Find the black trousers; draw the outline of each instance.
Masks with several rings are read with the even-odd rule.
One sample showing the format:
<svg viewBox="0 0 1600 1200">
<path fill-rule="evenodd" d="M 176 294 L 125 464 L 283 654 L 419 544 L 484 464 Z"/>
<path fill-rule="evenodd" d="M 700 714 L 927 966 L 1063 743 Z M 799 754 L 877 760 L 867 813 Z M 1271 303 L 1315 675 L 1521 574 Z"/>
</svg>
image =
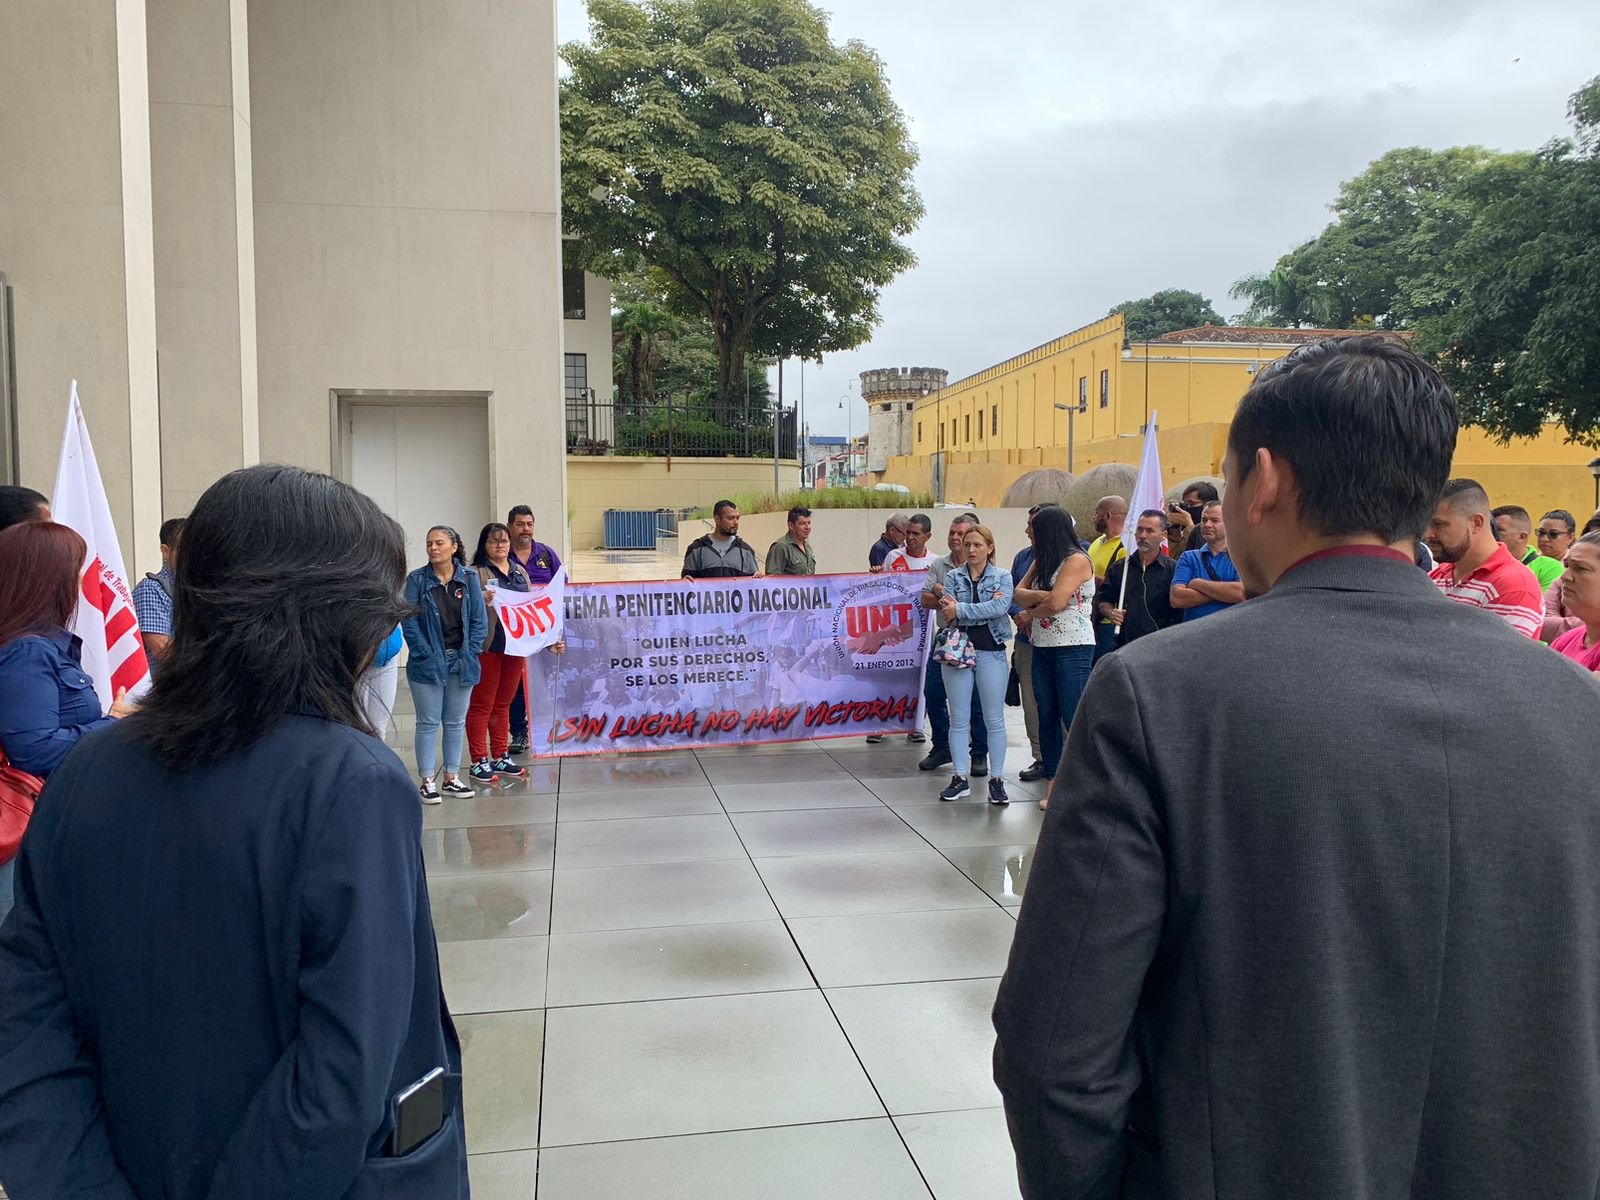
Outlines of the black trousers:
<svg viewBox="0 0 1600 1200">
<path fill-rule="evenodd" d="M 529 730 L 526 696 L 526 681 L 525 677 L 519 684 L 510 709 L 509 730 L 511 737 L 527 737 Z"/>
</svg>

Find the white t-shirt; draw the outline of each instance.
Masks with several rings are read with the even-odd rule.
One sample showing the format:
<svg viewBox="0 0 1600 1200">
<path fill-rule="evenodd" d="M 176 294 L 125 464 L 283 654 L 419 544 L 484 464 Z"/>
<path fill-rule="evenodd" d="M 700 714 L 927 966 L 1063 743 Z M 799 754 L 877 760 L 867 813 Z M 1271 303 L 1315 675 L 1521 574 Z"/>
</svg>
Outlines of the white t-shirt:
<svg viewBox="0 0 1600 1200">
<path fill-rule="evenodd" d="M 1095 645 L 1094 616 L 1095 581 L 1092 575 L 1078 589 L 1065 608 L 1052 616 L 1036 619 L 1029 631 L 1029 639 L 1033 646 L 1051 648 Z M 1049 583 L 1052 590 L 1061 568 L 1059 566 Z"/>
<path fill-rule="evenodd" d="M 902 546 L 893 550 L 886 558 L 884 564 L 884 571 L 902 573 L 925 572 L 936 560 L 938 556 L 926 551 L 922 557 L 911 557 Z"/>
</svg>

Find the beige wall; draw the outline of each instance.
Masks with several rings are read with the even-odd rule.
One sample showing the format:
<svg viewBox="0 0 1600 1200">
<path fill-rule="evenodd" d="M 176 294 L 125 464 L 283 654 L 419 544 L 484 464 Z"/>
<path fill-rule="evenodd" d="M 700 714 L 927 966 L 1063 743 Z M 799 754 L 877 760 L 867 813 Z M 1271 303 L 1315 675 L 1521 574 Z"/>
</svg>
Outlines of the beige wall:
<svg viewBox="0 0 1600 1200">
<path fill-rule="evenodd" d="M 150 59 L 150 105 L 158 349 L 160 358 L 163 507 L 165 515 L 182 515 L 221 473 L 259 460 L 253 213 L 246 0 L 147 0 Z"/>
<path fill-rule="evenodd" d="M 769 492 L 773 483 L 772 459 L 682 458 L 666 458 L 573 456 L 567 459 L 571 546 L 586 549 L 601 546 L 604 540 L 604 514 L 607 509 L 648 510 L 710 506 L 720 499 L 744 492 Z M 784 490 L 798 487 L 798 462 L 788 459 L 780 463 L 779 482 Z"/>
<path fill-rule="evenodd" d="M 0 267 L 14 289 L 21 481 L 47 494 L 53 487 L 70 379 L 76 378 L 128 568 L 134 572 L 158 566 L 161 480 L 157 387 L 145 0 L 8 0 L 0 10 Z"/>
<path fill-rule="evenodd" d="M 595 391 L 597 400 L 608 404 L 612 398 L 613 378 L 612 374 L 613 354 L 611 314 L 611 290 L 609 281 L 603 277 L 585 272 L 586 317 L 583 321 L 563 320 L 563 353 L 581 353 L 586 355 L 589 386 Z"/>
<path fill-rule="evenodd" d="M 552 0 L 511 4 L 428 0 L 397 4 L 376 0 L 256 0 L 249 11 L 261 456 L 325 470 L 335 465 L 330 391 L 488 393 L 490 501 L 496 512 L 523 501 L 542 513 L 566 511 L 563 441 L 555 18 Z"/>
</svg>

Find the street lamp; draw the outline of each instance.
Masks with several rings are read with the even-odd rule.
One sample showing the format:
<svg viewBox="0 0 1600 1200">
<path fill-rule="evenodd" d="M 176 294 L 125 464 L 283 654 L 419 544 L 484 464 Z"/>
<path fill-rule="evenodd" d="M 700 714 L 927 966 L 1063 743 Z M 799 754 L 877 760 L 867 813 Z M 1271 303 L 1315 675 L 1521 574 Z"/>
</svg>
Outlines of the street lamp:
<svg viewBox="0 0 1600 1200">
<path fill-rule="evenodd" d="M 854 473 L 853 454 L 853 405 L 848 391 L 840 397 L 839 409 L 847 411 L 847 440 L 845 461 L 846 465 L 846 477 L 845 486 L 852 486 Z"/>
<path fill-rule="evenodd" d="M 1595 508 L 1600 511 L 1600 457 L 1596 457 L 1589 462 L 1588 467 L 1595 480 Z"/>
</svg>

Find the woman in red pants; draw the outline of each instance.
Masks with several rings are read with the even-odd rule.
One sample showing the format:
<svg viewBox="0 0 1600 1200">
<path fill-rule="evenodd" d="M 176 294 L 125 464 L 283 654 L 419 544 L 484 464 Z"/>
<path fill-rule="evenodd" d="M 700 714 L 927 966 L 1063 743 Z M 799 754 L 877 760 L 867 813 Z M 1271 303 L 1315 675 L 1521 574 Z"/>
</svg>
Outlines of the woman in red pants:
<svg viewBox="0 0 1600 1200">
<path fill-rule="evenodd" d="M 492 522 L 483 527 L 472 562 L 478 573 L 489 611 L 489 634 L 480 658 L 481 676 L 472 693 L 466 720 L 468 744 L 473 763 L 469 773 L 478 783 L 490 783 L 498 777 L 522 778 L 528 771 L 508 758 L 510 706 L 526 666 L 526 658 L 505 654 L 505 634 L 493 602 L 497 588 L 530 591 L 530 583 L 525 570 L 510 557 L 511 539 L 507 525 Z"/>
</svg>

